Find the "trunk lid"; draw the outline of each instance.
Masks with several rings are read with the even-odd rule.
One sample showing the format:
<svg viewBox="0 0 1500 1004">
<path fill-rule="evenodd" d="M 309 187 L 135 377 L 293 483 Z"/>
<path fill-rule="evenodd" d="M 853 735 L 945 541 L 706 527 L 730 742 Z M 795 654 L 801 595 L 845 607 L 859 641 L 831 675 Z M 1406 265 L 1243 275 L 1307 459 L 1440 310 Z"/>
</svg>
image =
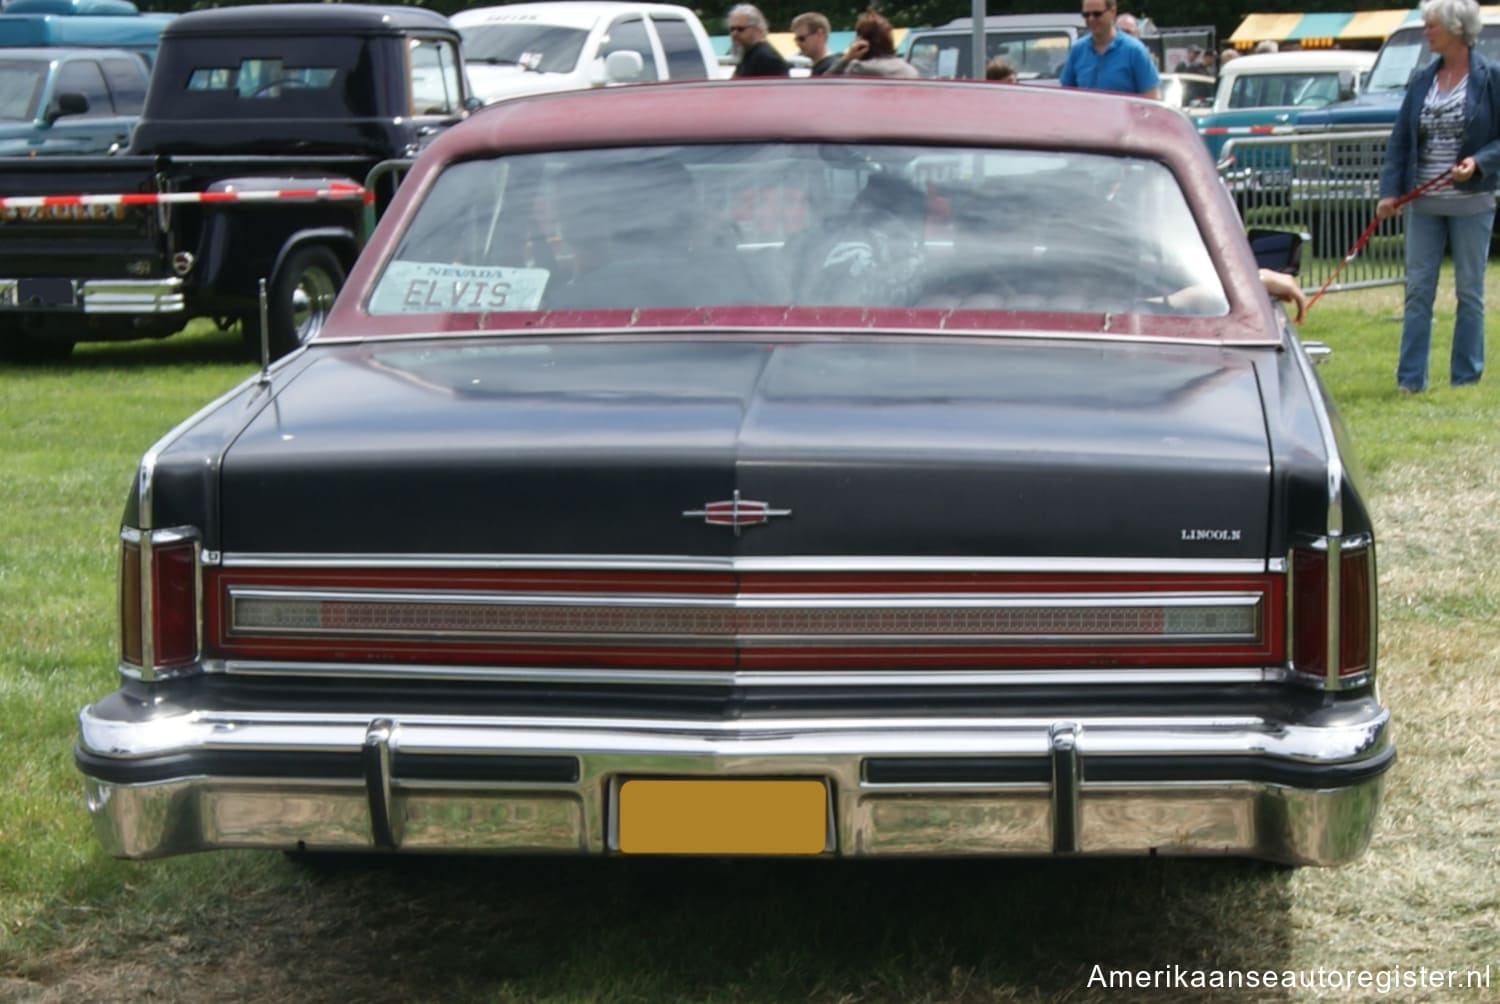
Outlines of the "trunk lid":
<svg viewBox="0 0 1500 1004">
<path fill-rule="evenodd" d="M 1100 343 L 1043 344 L 1010 339 L 691 340 L 666 338 L 312 349 L 316 356 L 244 430 L 223 459 L 220 549 L 238 553 L 775 556 L 861 555 L 1134 558 L 1265 558 L 1272 481 L 1260 391 L 1250 357 L 1214 347 Z M 701 513 L 739 499 L 789 511 L 758 525 L 714 525 Z"/>
</svg>

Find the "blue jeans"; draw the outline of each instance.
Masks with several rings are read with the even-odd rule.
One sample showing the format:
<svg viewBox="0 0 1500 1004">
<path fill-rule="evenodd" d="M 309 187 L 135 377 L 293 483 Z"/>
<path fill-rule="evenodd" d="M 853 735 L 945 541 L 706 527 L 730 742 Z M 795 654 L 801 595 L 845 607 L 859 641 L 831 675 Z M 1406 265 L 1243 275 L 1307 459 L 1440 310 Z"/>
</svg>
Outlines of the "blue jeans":
<svg viewBox="0 0 1500 1004">
<path fill-rule="evenodd" d="M 1433 307 L 1445 245 L 1450 249 L 1454 265 L 1457 306 L 1450 364 L 1450 382 L 1455 386 L 1477 382 L 1484 369 L 1484 278 L 1495 211 L 1492 205 L 1487 211 L 1468 215 L 1448 216 L 1421 214 L 1408 209 L 1405 215 L 1405 258 L 1406 280 L 1404 320 L 1396 377 L 1399 386 L 1415 390 L 1426 389 L 1431 339 Z"/>
</svg>

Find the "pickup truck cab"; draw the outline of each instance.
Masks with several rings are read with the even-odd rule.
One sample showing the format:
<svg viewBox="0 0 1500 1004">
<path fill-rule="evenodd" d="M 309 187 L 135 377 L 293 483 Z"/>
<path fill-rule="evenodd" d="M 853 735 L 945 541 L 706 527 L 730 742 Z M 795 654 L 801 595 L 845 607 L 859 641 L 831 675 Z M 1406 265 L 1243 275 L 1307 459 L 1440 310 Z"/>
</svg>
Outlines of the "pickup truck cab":
<svg viewBox="0 0 1500 1004">
<path fill-rule="evenodd" d="M 0 48 L 0 156 L 81 155 L 112 152 L 127 145 L 145 99 L 149 77 L 144 60 L 126 50 L 75 48 Z"/>
<path fill-rule="evenodd" d="M 1298 132 L 1316 132 L 1377 129 L 1391 126 L 1394 122 L 1411 77 L 1436 57 L 1426 45 L 1421 20 L 1402 25 L 1388 36 L 1377 54 L 1364 88 L 1354 97 L 1297 114 L 1293 123 Z M 1477 51 L 1491 59 L 1500 60 L 1500 15 L 1485 15 L 1476 47 Z"/>
<path fill-rule="evenodd" d="M 1302 50 L 1285 53 L 1252 54 L 1238 58 L 1223 67 L 1211 112 L 1196 119 L 1197 131 L 1217 161 L 1230 138 L 1291 130 L 1291 123 L 1299 112 L 1355 96 L 1363 75 L 1371 68 L 1376 56 L 1371 52 L 1339 50 Z"/>
<path fill-rule="evenodd" d="M 717 60 L 707 34 L 697 16 L 687 7 L 655 3 L 615 2 L 611 0 L 572 0 L 474 8 L 455 13 L 450 20 L 460 30 L 471 91 L 485 103 L 525 94 L 570 90 L 641 81 L 704 79 L 717 77 Z"/>
</svg>

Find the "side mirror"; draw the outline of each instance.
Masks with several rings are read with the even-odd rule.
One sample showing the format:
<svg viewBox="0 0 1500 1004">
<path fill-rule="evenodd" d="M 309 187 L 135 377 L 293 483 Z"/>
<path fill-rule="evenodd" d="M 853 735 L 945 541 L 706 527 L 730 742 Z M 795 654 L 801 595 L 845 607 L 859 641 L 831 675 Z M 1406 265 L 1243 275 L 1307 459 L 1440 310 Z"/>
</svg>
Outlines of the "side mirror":
<svg viewBox="0 0 1500 1004">
<path fill-rule="evenodd" d="M 640 53 L 632 50 L 616 50 L 605 56 L 605 76 L 607 84 L 635 82 L 640 80 L 644 73 L 644 61 Z"/>
<path fill-rule="evenodd" d="M 1338 100 L 1349 100 L 1355 97 L 1358 91 L 1357 78 L 1354 73 L 1347 71 L 1340 71 L 1339 76 Z"/>
<path fill-rule="evenodd" d="M 1248 231 L 1249 241 L 1259 267 L 1265 268 L 1295 276 L 1300 273 L 1300 260 L 1302 245 L 1308 238 L 1307 234 L 1296 232 L 1256 228 Z"/>
<path fill-rule="evenodd" d="M 57 95 L 56 100 L 45 116 L 49 125 L 61 117 L 84 114 L 88 112 L 90 107 L 87 99 L 83 94 L 75 92 L 64 92 Z"/>
</svg>

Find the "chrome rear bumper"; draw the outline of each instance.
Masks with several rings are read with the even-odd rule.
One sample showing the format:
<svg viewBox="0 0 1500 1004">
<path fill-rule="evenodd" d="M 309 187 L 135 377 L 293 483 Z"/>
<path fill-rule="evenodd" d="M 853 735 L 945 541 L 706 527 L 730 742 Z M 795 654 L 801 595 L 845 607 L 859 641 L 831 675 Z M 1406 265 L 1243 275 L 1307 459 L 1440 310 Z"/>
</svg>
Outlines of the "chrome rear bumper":
<svg viewBox="0 0 1500 1004">
<path fill-rule="evenodd" d="M 0 279 L 0 309 L 95 314 L 176 314 L 186 310 L 182 279 L 173 277 L 140 280 L 120 279 L 98 280 L 44 280 Z M 30 283 L 48 283 L 35 286 L 35 292 L 27 288 Z"/>
<path fill-rule="evenodd" d="M 190 711 L 139 718 L 117 695 L 83 710 L 77 760 L 86 777 L 86 800 L 103 846 L 116 857 L 153 857 L 214 848 L 617 854 L 618 794 L 622 780 L 647 778 L 716 779 L 818 778 L 829 785 L 827 854 L 850 856 L 1142 854 L 1247 856 L 1294 864 L 1337 865 L 1360 855 L 1371 837 L 1385 774 L 1394 758 L 1387 711 L 1372 699 L 1341 711 L 1335 724 L 1289 723 L 1253 717 L 1124 717 L 1075 720 L 855 717 L 702 722 L 682 720 L 359 716 Z"/>
</svg>

